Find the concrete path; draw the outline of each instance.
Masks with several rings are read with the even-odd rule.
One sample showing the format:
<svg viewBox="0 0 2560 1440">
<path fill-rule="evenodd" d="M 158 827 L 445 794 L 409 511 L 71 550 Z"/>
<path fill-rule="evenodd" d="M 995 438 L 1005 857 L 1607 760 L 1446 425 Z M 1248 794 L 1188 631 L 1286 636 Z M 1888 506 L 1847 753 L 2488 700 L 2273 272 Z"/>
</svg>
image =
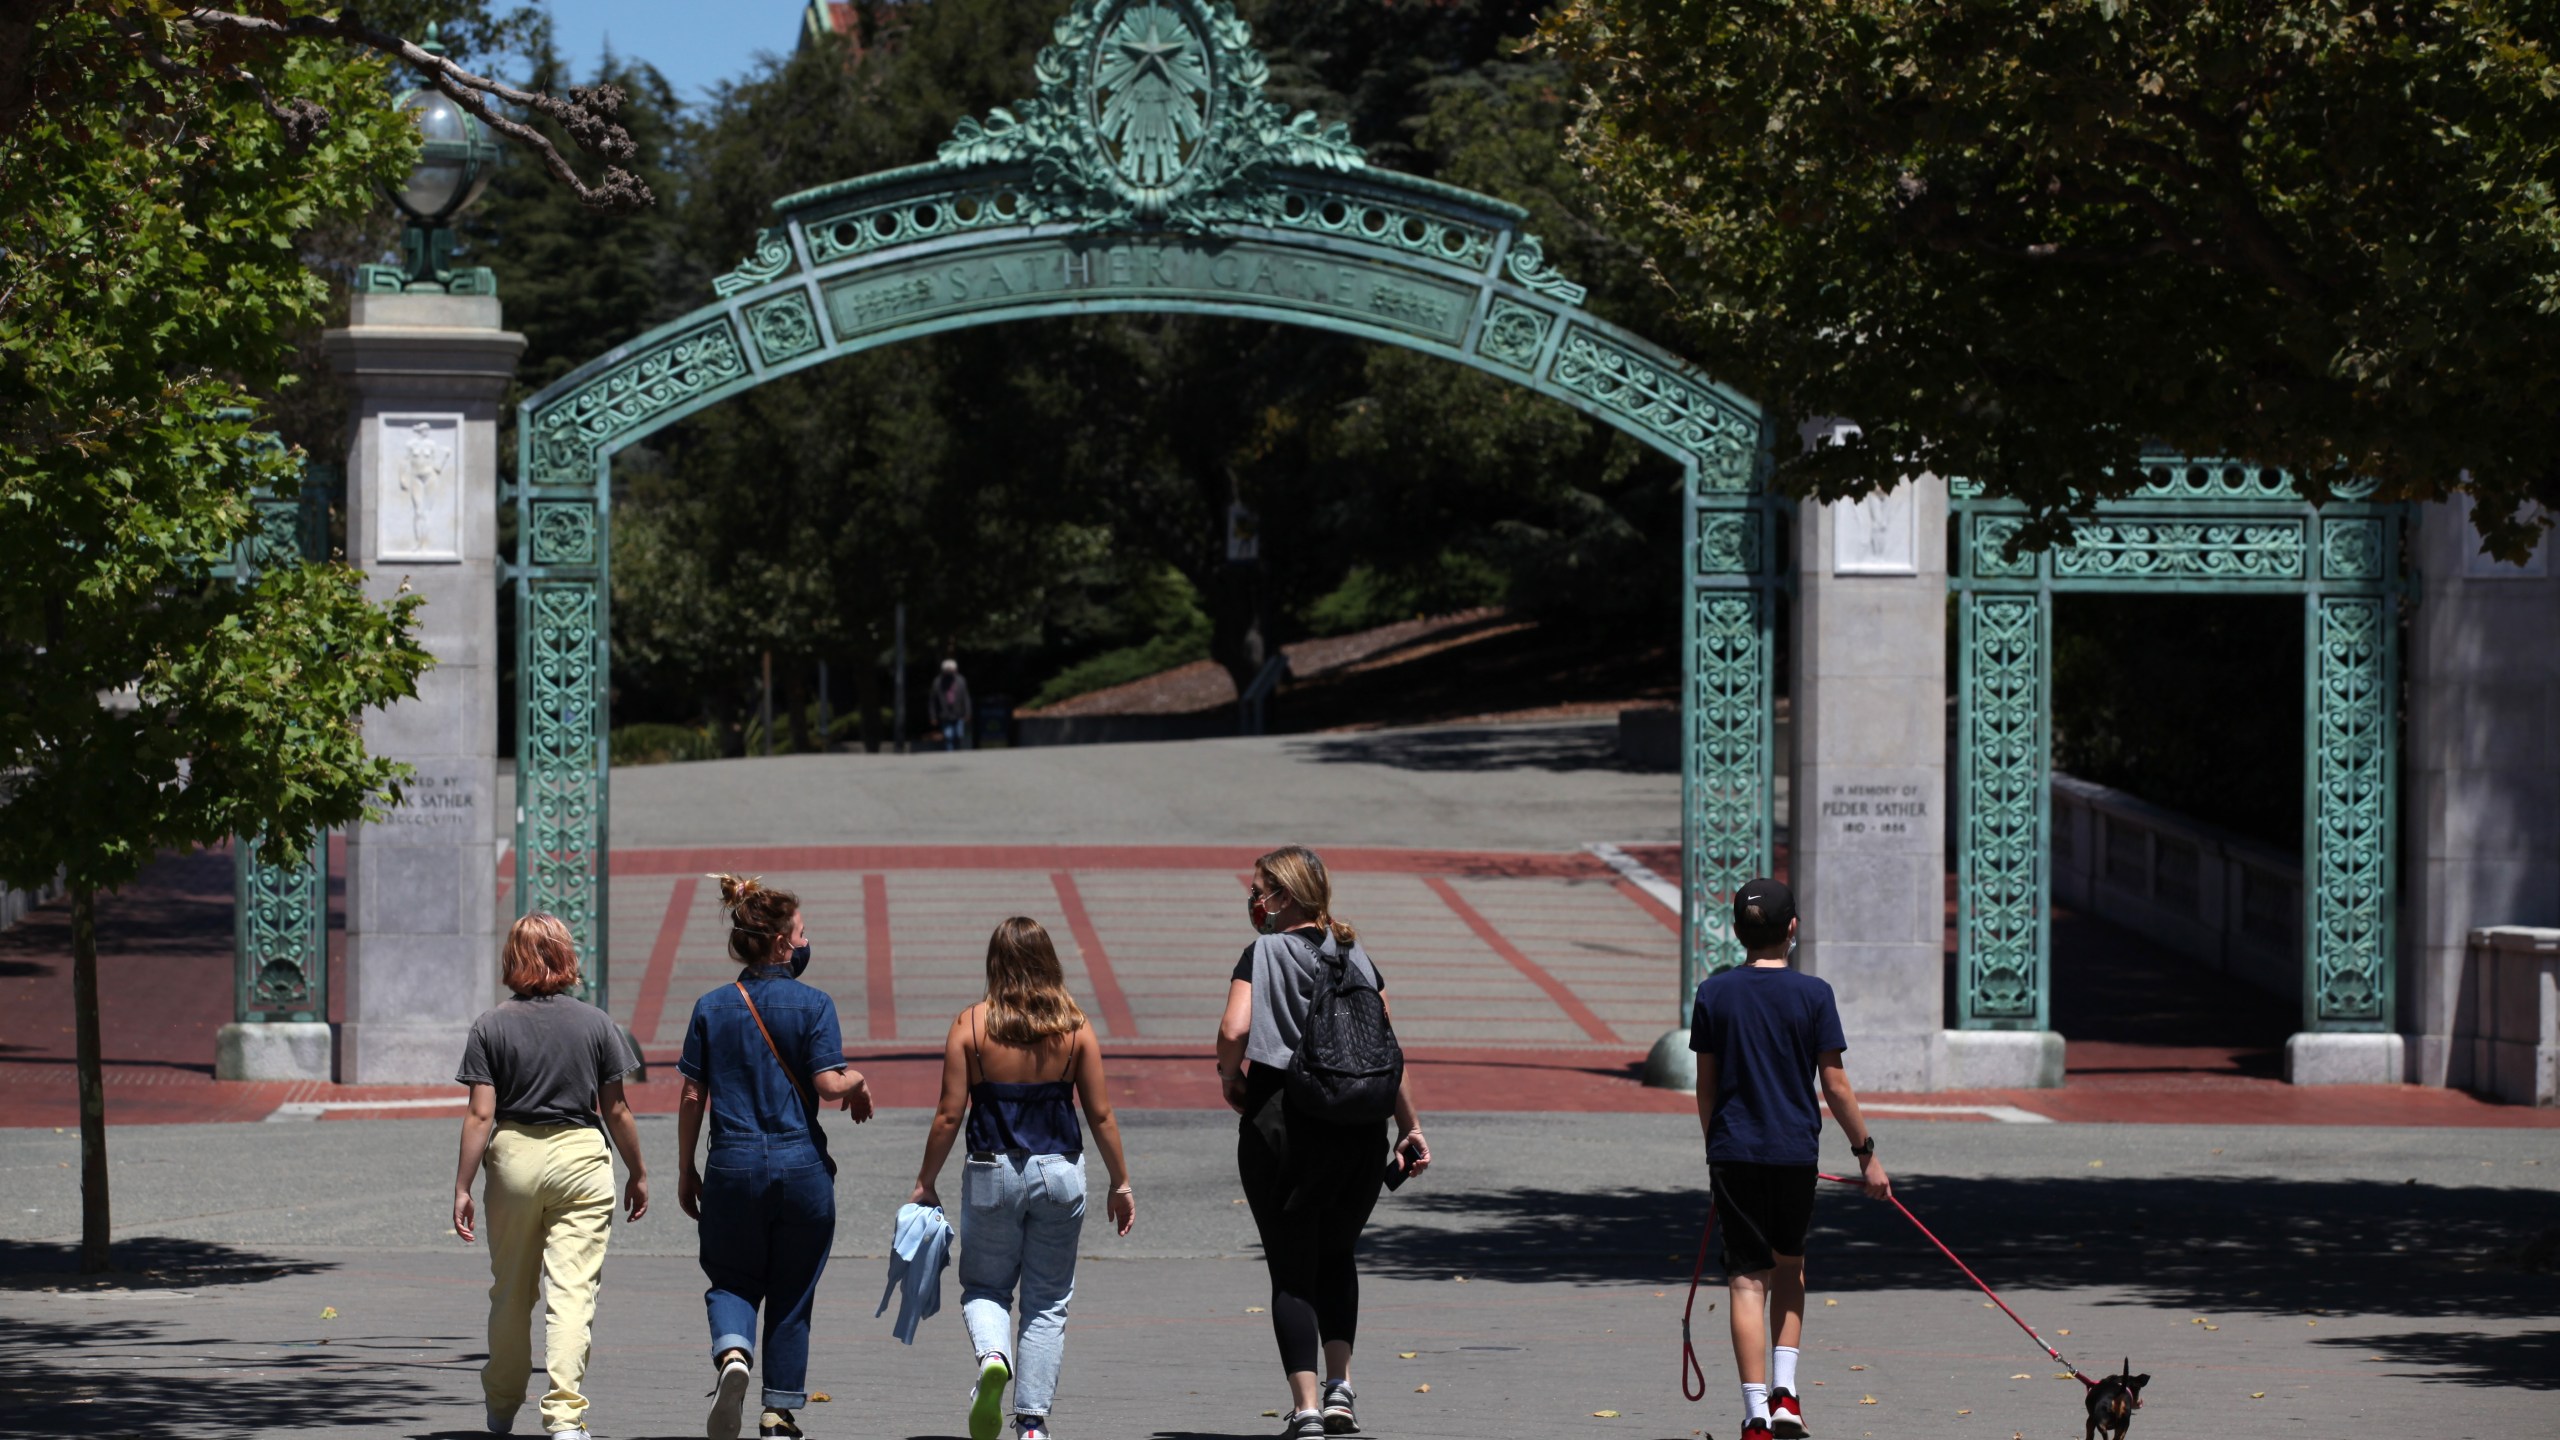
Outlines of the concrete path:
<svg viewBox="0 0 2560 1440">
<path fill-rule="evenodd" d="M 2547 1271 L 2560 1213 L 2560 1137 L 2460 1131 L 2113 1126 L 1879 1125 L 1907 1202 L 2069 1356 L 2095 1371 L 2128 1354 L 2155 1378 L 2136 1436 L 2294 1437 L 2407 1433 L 2502 1440 L 2543 1433 L 2560 1379 L 2560 1303 Z M 63 1276 L 76 1201 L 71 1136 L 0 1133 L 0 1411 L 12 1433 L 174 1437 L 296 1434 L 330 1427 L 416 1437 L 474 1431 L 486 1263 L 445 1232 L 452 1122 L 388 1121 L 360 1125 L 131 1127 L 117 1133 L 121 1279 L 93 1286 Z M 1718 1291 L 1698 1298 L 1707 1403 L 1679 1399 L 1678 1324 L 1700 1213 L 1695 1123 L 1680 1118 L 1432 1115 L 1441 1165 L 1382 1206 L 1368 1240 L 1359 1382 L 1372 1435 L 1731 1437 L 1737 1413 Z M 1089 1227 L 1058 1419 L 1062 1434 L 1184 1440 L 1267 1435 L 1278 1396 L 1262 1273 L 1232 1178 L 1232 1124 L 1220 1116 L 1129 1114 L 1141 1223 L 1126 1242 Z M 1804 1384 L 1814 1431 L 1824 1437 L 2078 1437 L 2079 1393 L 1890 1210 L 1835 1192 L 1819 1208 Z M 922 1114 L 900 1111 L 856 1132 L 831 1119 L 842 1161 L 838 1261 L 822 1294 L 809 1432 L 822 1437 L 954 1436 L 968 1380 L 964 1338 L 949 1307 L 904 1348 L 871 1315 L 890 1216 L 920 1147 Z M 656 1213 L 615 1237 L 592 1379 L 597 1434 L 611 1438 L 698 1434 L 705 1359 L 690 1227 L 663 1192 Z M 666 1181 L 670 1126 L 652 1120 L 643 1139 Z"/>
<path fill-rule="evenodd" d="M 833 754 L 619 768 L 611 775 L 613 841 L 629 847 L 873 843 L 1189 843 L 1377 845 L 1460 850 L 1565 850 L 1586 840 L 1678 840 L 1680 777 L 1630 769 L 1616 758 L 1613 723 L 1581 723 L 1441 726 L 1374 732 L 897 755 Z M 513 801 L 502 784 L 499 814 L 511 813 Z"/>
</svg>

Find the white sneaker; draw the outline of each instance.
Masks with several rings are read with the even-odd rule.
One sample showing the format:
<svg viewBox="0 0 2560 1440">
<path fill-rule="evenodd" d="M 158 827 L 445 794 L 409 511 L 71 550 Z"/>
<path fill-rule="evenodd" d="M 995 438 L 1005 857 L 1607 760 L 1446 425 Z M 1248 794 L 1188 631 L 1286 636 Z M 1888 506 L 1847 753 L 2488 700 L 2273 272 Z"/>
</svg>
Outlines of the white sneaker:
<svg viewBox="0 0 2560 1440">
<path fill-rule="evenodd" d="M 970 1440 L 996 1440 L 1002 1428 L 1005 1390 L 1011 1376 L 1008 1360 L 1002 1352 L 992 1352 L 980 1358 L 981 1370 L 972 1392 L 969 1416 Z"/>
<path fill-rule="evenodd" d="M 561 1429 L 549 1432 L 548 1440 L 592 1440 L 589 1431 L 582 1426 Z"/>
<path fill-rule="evenodd" d="M 747 1362 L 733 1356 L 722 1365 L 713 1391 L 714 1403 L 707 1418 L 705 1433 L 708 1440 L 737 1440 L 741 1428 L 743 1408 L 752 1371 Z"/>
</svg>

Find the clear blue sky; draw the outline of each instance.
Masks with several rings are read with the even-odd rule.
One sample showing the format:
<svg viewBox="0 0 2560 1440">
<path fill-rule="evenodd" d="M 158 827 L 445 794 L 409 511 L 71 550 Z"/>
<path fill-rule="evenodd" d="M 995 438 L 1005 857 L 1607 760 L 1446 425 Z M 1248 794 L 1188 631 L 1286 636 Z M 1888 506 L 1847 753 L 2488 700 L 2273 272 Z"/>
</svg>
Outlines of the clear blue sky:
<svg viewBox="0 0 2560 1440">
<path fill-rule="evenodd" d="M 667 77 L 681 99 L 698 102 L 715 82 L 740 78 L 750 69 L 759 50 L 788 55 L 797 44 L 806 0 L 533 0 L 551 13 L 560 49 L 580 81 L 590 78 L 609 40 L 615 53 L 648 61 Z"/>
</svg>

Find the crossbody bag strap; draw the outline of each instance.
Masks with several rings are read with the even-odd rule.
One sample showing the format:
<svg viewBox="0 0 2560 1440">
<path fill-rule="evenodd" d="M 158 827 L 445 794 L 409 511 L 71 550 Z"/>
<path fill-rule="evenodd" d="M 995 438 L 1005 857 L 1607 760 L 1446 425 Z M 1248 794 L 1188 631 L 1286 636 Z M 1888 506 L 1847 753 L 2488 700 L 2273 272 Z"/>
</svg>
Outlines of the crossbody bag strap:
<svg viewBox="0 0 2560 1440">
<path fill-rule="evenodd" d="M 741 980 L 735 986 L 745 1002 L 756 1027 L 779 1065 L 793 1084 L 796 1092 L 814 1108 L 816 1102 L 814 1096 L 782 1055 L 761 1017 L 761 1013 Z"/>
</svg>

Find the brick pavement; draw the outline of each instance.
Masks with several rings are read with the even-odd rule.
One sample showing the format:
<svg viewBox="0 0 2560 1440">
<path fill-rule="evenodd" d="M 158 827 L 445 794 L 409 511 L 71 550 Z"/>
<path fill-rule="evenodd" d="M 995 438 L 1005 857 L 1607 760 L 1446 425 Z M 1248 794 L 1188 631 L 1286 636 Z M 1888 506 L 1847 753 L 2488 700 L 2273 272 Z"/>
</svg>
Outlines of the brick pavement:
<svg viewBox="0 0 2560 1440">
<path fill-rule="evenodd" d="M 634 1101 L 652 1114 L 673 1108 L 670 1069 L 692 998 L 731 975 L 710 869 L 745 870 L 802 893 L 818 953 L 808 977 L 837 998 L 849 1047 L 887 1105 L 930 1104 L 943 1026 L 976 993 L 986 934 L 1004 914 L 1029 913 L 1051 926 L 1074 984 L 1112 1048 L 1115 1090 L 1127 1105 L 1216 1109 L 1207 1042 L 1242 935 L 1243 877 L 1254 851 L 1219 845 L 1028 846 L 935 845 L 624 849 L 615 855 L 609 1000 L 657 1067 Z M 1389 977 L 1417 1078 L 1437 1105 L 1506 1110 L 1677 1112 L 1691 1100 L 1640 1088 L 1635 1079 L 1645 1047 L 1675 1019 L 1676 917 L 1586 854 L 1333 848 L 1340 911 L 1355 921 Z M 454 1098 L 451 1088 L 223 1084 L 210 1079 L 213 1033 L 229 1016 L 229 856 L 216 852 L 164 861 L 101 909 L 110 1113 L 118 1122 L 255 1119 L 287 1107 L 358 1106 L 320 1112 L 332 1121 L 385 1113 L 375 1106 Z M 1923 1107 L 1904 1115 L 1978 1122 L 1981 1108 L 2074 1120 L 2554 1127 L 2560 1113 L 2487 1104 L 2458 1093 L 2403 1086 L 2298 1091 L 2267 1079 L 2263 1044 L 2176 1045 L 2144 1030 L 2129 1040 L 2073 1038 L 2069 1082 L 2062 1090 L 1871 1098 Z M 57 904 L 0 940 L 0 1125 L 69 1125 L 77 1120 L 70 1059 L 67 921 Z M 2120 932 L 2083 929 L 2107 966 L 2150 964 Z"/>
</svg>

